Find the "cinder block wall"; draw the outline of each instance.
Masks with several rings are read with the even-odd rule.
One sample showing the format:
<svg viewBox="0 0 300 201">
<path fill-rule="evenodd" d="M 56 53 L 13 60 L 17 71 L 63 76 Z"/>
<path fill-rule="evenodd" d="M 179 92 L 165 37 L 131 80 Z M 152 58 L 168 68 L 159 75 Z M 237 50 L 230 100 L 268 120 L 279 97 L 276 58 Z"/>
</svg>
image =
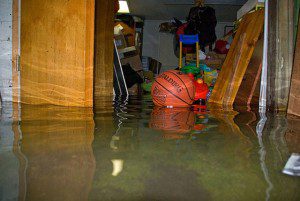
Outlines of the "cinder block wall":
<svg viewBox="0 0 300 201">
<path fill-rule="evenodd" d="M 12 58 L 12 0 L 1 0 L 0 3 L 0 91 L 2 98 L 3 101 L 12 101 L 12 66 L 11 62 Z"/>
</svg>

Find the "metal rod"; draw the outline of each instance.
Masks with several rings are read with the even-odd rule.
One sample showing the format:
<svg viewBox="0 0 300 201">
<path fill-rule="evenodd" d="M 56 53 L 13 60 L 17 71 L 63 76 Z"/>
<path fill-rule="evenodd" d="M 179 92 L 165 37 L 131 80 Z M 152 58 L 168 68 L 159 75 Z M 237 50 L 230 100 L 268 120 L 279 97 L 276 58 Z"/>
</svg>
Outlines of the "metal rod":
<svg viewBox="0 0 300 201">
<path fill-rule="evenodd" d="M 182 42 L 180 42 L 180 49 L 179 62 L 179 68 L 183 67 L 182 66 Z"/>
<path fill-rule="evenodd" d="M 268 53 L 268 16 L 269 5 L 268 0 L 266 0 L 265 3 L 265 11 L 264 34 L 264 38 L 263 57 L 262 70 L 261 79 L 260 96 L 259 103 L 259 107 L 262 109 L 260 110 L 266 111 L 266 107 L 267 89 L 267 82 L 268 64 L 268 57 L 267 59 Z"/>
</svg>

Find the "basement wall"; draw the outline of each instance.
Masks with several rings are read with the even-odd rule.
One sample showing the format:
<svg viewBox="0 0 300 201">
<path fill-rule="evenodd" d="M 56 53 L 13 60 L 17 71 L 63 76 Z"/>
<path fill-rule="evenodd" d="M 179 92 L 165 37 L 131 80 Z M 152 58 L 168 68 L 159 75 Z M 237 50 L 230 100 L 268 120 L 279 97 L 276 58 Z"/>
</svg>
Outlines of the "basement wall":
<svg viewBox="0 0 300 201">
<path fill-rule="evenodd" d="M 2 101 L 12 101 L 12 62 L 11 64 L 12 56 L 12 0 L 1 0 L 0 3 L 0 92 L 2 97 Z"/>
<path fill-rule="evenodd" d="M 173 34 L 165 33 L 160 33 L 159 30 L 159 25 L 164 22 L 167 22 L 164 20 L 145 20 L 143 39 L 143 56 L 148 56 L 153 58 L 161 62 L 162 63 L 162 67 L 161 71 L 165 71 L 167 70 L 176 68 L 178 65 L 178 58 L 174 55 L 173 44 L 173 39 L 174 35 Z M 216 34 L 218 39 L 223 37 L 224 33 L 224 27 L 227 25 L 233 25 L 233 22 L 218 22 L 217 26 L 216 27 Z"/>
</svg>

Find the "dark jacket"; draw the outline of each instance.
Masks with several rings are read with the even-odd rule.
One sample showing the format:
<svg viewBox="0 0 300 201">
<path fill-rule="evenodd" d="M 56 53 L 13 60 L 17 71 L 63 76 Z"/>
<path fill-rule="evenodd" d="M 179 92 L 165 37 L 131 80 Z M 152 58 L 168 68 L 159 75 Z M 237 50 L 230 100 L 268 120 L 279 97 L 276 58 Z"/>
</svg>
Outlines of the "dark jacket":
<svg viewBox="0 0 300 201">
<path fill-rule="evenodd" d="M 215 27 L 216 27 L 217 21 L 215 14 L 215 10 L 208 6 L 204 6 L 206 7 L 194 7 L 190 9 L 189 15 L 187 21 L 188 21 L 188 25 L 185 31 L 185 34 L 199 34 L 200 45 L 203 46 L 213 43 L 216 41 Z"/>
</svg>

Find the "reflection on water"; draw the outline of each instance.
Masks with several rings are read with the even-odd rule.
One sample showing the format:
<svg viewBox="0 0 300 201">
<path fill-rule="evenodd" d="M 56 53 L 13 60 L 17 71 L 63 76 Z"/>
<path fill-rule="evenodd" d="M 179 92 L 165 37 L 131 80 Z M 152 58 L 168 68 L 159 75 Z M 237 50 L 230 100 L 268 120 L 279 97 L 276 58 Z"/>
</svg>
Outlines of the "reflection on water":
<svg viewBox="0 0 300 201">
<path fill-rule="evenodd" d="M 77 108 L 67 108 L 55 106 L 33 106 L 23 105 L 18 115 L 13 115 L 12 106 L 8 104 L 2 109 L 0 126 L 0 200 L 300 200 L 300 179 L 282 174 L 282 170 L 291 153 L 300 153 L 299 130 L 299 119 L 293 118 L 287 120 L 285 116 L 270 114 L 265 115 L 252 112 L 241 112 L 213 110 L 209 111 L 172 108 L 154 108 L 150 98 L 121 98 L 113 102 L 109 100 L 98 100 L 95 109 Z"/>
</svg>

